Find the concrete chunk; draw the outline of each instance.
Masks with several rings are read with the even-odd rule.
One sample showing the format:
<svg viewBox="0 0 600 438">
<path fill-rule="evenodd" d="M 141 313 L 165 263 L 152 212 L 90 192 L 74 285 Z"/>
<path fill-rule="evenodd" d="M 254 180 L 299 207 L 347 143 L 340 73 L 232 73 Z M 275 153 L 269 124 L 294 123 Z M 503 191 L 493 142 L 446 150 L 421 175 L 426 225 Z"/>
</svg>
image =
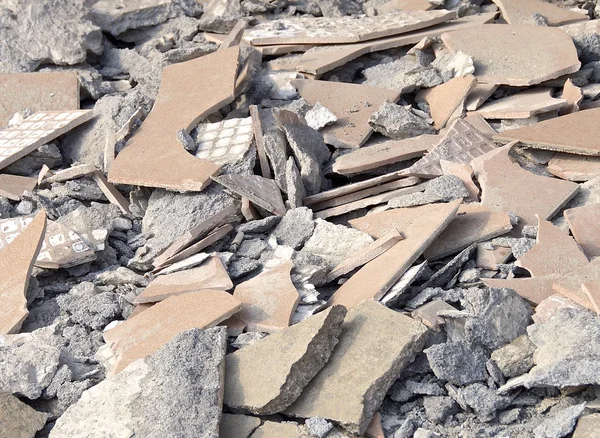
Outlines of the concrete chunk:
<svg viewBox="0 0 600 438">
<path fill-rule="evenodd" d="M 33 438 L 35 435 L 46 423 L 47 415 L 36 411 L 11 394 L 0 391 L 0 423 L 2 427 L 0 435 L 5 438 Z"/>
</svg>

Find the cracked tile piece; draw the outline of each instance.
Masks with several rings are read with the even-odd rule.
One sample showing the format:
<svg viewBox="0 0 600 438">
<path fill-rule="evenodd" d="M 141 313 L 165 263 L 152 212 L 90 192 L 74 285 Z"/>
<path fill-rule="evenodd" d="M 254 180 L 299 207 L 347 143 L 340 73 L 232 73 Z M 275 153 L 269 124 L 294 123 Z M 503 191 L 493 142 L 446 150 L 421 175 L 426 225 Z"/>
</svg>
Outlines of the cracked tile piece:
<svg viewBox="0 0 600 438">
<path fill-rule="evenodd" d="M 552 288 L 555 280 L 561 277 L 557 274 L 555 275 L 533 278 L 493 279 L 482 279 L 482 282 L 487 286 L 491 288 L 504 288 L 513 289 L 519 295 L 526 300 L 536 305 L 556 293 Z"/>
<path fill-rule="evenodd" d="M 6 174 L 0 174 L 0 196 L 16 201 L 20 200 L 24 192 L 32 192 L 37 185 L 37 179 L 21 176 Z"/>
<path fill-rule="evenodd" d="M 572 113 L 579 111 L 579 107 L 584 97 L 583 92 L 581 88 L 574 85 L 572 79 L 567 79 L 563 87 L 561 98 L 567 100 L 567 105 L 559 111 L 559 115 L 564 115 Z"/>
<path fill-rule="evenodd" d="M 276 215 L 282 216 L 287 212 L 284 204 L 280 190 L 274 180 L 269 179 L 255 175 L 246 175 L 228 174 L 213 178 L 214 180 L 228 189 L 243 197 L 247 198 L 253 203 Z"/>
<path fill-rule="evenodd" d="M 590 259 L 600 256 L 600 235 L 598 232 L 598 225 L 600 222 L 600 204 L 589 204 L 583 206 L 565 210 L 563 214 L 576 241 L 581 247 L 586 256 Z"/>
<path fill-rule="evenodd" d="M 2 274 L 0 278 L 0 335 L 5 334 L 18 333 L 24 320 L 28 316 L 26 294 L 34 262 L 41 248 L 46 224 L 46 215 L 44 209 L 35 217 L 24 230 L 0 250 L 0 267 L 2 267 Z"/>
<path fill-rule="evenodd" d="M 298 398 L 307 385 L 329 360 L 340 335 L 346 311 L 342 306 L 336 306 L 312 316 L 297 324 L 272 334 L 227 356 L 224 403 L 232 409 L 241 409 L 258 414 L 268 415 L 283 411 Z"/>
<path fill-rule="evenodd" d="M 533 0 L 492 0 L 501 10 L 502 16 L 507 23 L 514 24 L 535 25 L 533 14 L 541 15 L 544 19 L 548 26 L 557 26 L 575 22 L 588 20 L 588 16 L 586 15 L 553 5 L 543 1 Z"/>
<path fill-rule="evenodd" d="M 376 302 L 365 302 L 348 312 L 338 344 L 325 367 L 312 379 L 299 398 L 285 411 L 287 415 L 304 418 L 319 417 L 336 422 L 352 433 L 362 435 L 366 430 L 389 389 L 403 370 L 423 347 L 427 330 L 424 325 L 408 316 L 396 312 Z"/>
<path fill-rule="evenodd" d="M 426 304 L 419 307 L 411 312 L 411 316 L 415 319 L 421 322 L 429 328 L 439 331 L 439 326 L 445 323 L 442 317 L 438 316 L 438 312 L 445 311 L 455 311 L 456 309 L 452 306 L 444 301 L 440 300 L 433 300 Z"/>
<path fill-rule="evenodd" d="M 474 111 L 484 104 L 487 99 L 495 92 L 498 87 L 497 85 L 493 84 L 477 83 L 473 88 L 469 94 L 467 98 L 465 106 L 468 111 Z"/>
<path fill-rule="evenodd" d="M 43 179 L 43 183 L 55 183 L 62 182 L 82 177 L 88 175 L 93 172 L 97 170 L 96 166 L 92 164 L 81 164 L 65 169 L 54 172 L 54 174 Z"/>
<path fill-rule="evenodd" d="M 300 300 L 300 295 L 291 280 L 291 270 L 294 263 L 290 260 L 269 271 L 264 272 L 236 286 L 233 296 L 242 302 L 242 308 L 237 315 L 246 325 L 248 331 L 258 331 L 272 333 L 290 326 L 292 316 Z"/>
<path fill-rule="evenodd" d="M 556 153 L 548 163 L 546 170 L 550 173 L 562 179 L 578 182 L 584 182 L 595 178 L 600 177 L 600 156 L 587 156 L 572 154 L 560 153 Z"/>
<path fill-rule="evenodd" d="M 570 182 L 537 175 L 523 169 L 510 158 L 509 152 L 513 145 L 509 144 L 473 160 L 472 165 L 482 190 L 481 204 L 491 210 L 496 211 L 512 212 L 519 217 L 519 223 L 513 230 L 520 233 L 524 225 L 537 225 L 537 214 L 544 220 L 550 220 L 578 191 L 580 185 Z"/>
<path fill-rule="evenodd" d="M 46 422 L 48 415 L 37 411 L 21 401 L 15 396 L 6 392 L 0 392 L 0 424 L 2 424 L 2 430 L 0 434 L 3 438 L 33 438 L 39 430 L 43 428 Z"/>
<path fill-rule="evenodd" d="M 159 302 L 171 296 L 208 289 L 225 291 L 233 288 L 233 284 L 230 279 L 226 269 L 218 256 L 213 256 L 198 267 L 187 270 L 159 276 L 150 282 L 150 283 L 134 301 L 135 304 Z"/>
<path fill-rule="evenodd" d="M 512 249 L 498 246 L 492 246 L 490 249 L 485 243 L 477 245 L 476 266 L 484 269 L 497 270 L 499 264 L 504 264 L 512 254 Z"/>
<path fill-rule="evenodd" d="M 600 126 L 597 122 L 600 115 L 600 108 L 596 108 L 578 112 L 540 122 L 530 126 L 502 132 L 494 137 L 495 140 L 508 141 L 518 141 L 533 148 L 549 150 L 582 155 L 600 156 L 600 143 L 595 140 L 600 137 Z"/>
<path fill-rule="evenodd" d="M 558 99 L 551 96 L 552 88 L 535 88 L 501 98 L 483 105 L 475 112 L 486 119 L 526 119 L 538 114 L 552 111 L 564 108 L 567 104 L 566 99 Z"/>
<path fill-rule="evenodd" d="M 600 281 L 600 258 L 596 258 L 586 265 L 570 272 L 555 280 L 551 289 L 583 306 L 593 310 L 593 307 L 587 295 L 581 290 L 581 286 L 583 283 L 595 281 Z"/>
<path fill-rule="evenodd" d="M 532 277 L 537 277 L 554 274 L 567 274 L 579 268 L 583 267 L 589 263 L 588 259 L 581 250 L 575 240 L 558 227 L 554 226 L 551 222 L 539 219 L 538 222 L 538 232 L 536 245 L 528 251 L 514 264 L 529 271 Z"/>
<path fill-rule="evenodd" d="M 470 75 L 463 77 L 456 77 L 445 83 L 432 88 L 423 90 L 417 94 L 417 99 L 421 99 L 429 104 L 431 115 L 434 121 L 434 127 L 438 129 L 442 129 L 455 118 L 460 118 L 464 109 L 465 100 L 477 82 L 474 76 Z"/>
<path fill-rule="evenodd" d="M 32 115 L 16 126 L 0 130 L 0 169 L 4 168 L 16 161 L 55 139 L 92 118 L 93 114 L 93 110 L 75 110 L 73 111 L 57 111 L 37 112 Z"/>
<path fill-rule="evenodd" d="M 387 140 L 378 141 L 372 144 L 367 144 L 358 149 L 347 154 L 342 155 L 335 159 L 332 167 L 334 172 L 344 175 L 349 175 L 364 172 L 387 165 L 416 158 L 421 156 L 434 147 L 439 142 L 440 137 L 436 135 L 425 135 L 399 140 Z"/>
<path fill-rule="evenodd" d="M 588 299 L 591 304 L 592 308 L 596 313 L 600 314 L 600 281 L 595 281 L 582 284 L 582 292 L 586 295 Z"/>
<path fill-rule="evenodd" d="M 468 164 L 475 158 L 495 149 L 496 145 L 470 124 L 461 119 L 457 119 L 450 127 L 440 142 L 427 154 L 423 158 L 407 169 L 400 171 L 400 174 L 430 176 L 439 176 L 443 174 L 440 161 L 445 160 L 454 163 L 459 163 Z"/>
<path fill-rule="evenodd" d="M 208 160 L 198 159 L 187 152 L 178 141 L 176 134 L 178 130 L 184 129 L 188 132 L 202 119 L 234 100 L 235 81 L 237 74 L 239 45 L 231 48 L 184 62 L 169 65 L 163 68 L 159 93 L 152 110 L 123 150 L 118 155 L 109 170 L 109 181 L 116 183 L 165 188 L 180 191 L 201 191 L 211 182 L 210 178 L 218 171 L 219 166 Z"/>
<path fill-rule="evenodd" d="M 319 102 L 335 114 L 337 121 L 332 124 L 321 129 L 325 142 L 339 148 L 358 148 L 362 146 L 372 133 L 372 129 L 368 122 L 372 114 L 376 112 L 383 103 L 387 101 L 395 103 L 400 97 L 399 91 L 359 84 L 313 80 L 292 80 L 292 85 L 297 88 L 299 95 L 313 105 Z"/>
<path fill-rule="evenodd" d="M 401 233 L 404 238 L 387 251 L 364 266 L 339 288 L 329 300 L 329 305 L 342 304 L 349 308 L 353 307 L 366 300 L 379 300 L 400 278 L 412 265 L 423 252 L 452 221 L 461 203 L 461 199 L 445 204 L 437 204 L 427 205 L 411 208 L 401 208 L 373 214 L 349 221 L 350 225 L 377 238 L 390 231 L 393 226 Z"/>
<path fill-rule="evenodd" d="M 329 44 L 350 43 L 380 38 L 412 31 L 424 28 L 450 20 L 455 17 L 455 13 L 444 10 L 437 11 L 424 11 L 402 12 L 369 17 L 363 16 L 359 18 L 351 17 L 328 18 L 324 17 L 316 18 L 281 19 L 274 22 L 267 22 L 256 25 L 245 32 L 244 39 L 253 45 L 260 46 L 274 44 Z"/>
<path fill-rule="evenodd" d="M 222 414 L 219 435 L 220 437 L 235 438 L 249 438 L 252 434 L 261 424 L 260 418 L 254 417 L 248 415 L 234 414 L 227 414 Z"/>
<path fill-rule="evenodd" d="M 253 139 L 252 120 L 251 116 L 244 118 L 236 118 L 220 121 L 222 122 L 202 124 L 198 126 L 196 139 L 197 147 L 195 157 L 209 160 L 216 164 L 220 165 L 237 162 L 241 160 L 250 148 Z"/>
<path fill-rule="evenodd" d="M 263 135 L 264 134 L 261 113 L 256 105 L 250 105 L 249 109 L 257 152 L 258 157 L 261 170 L 261 175 L 266 178 L 271 178 L 271 171 L 266 153 Z"/>
<path fill-rule="evenodd" d="M 485 241 L 509 232 L 512 227 L 508 213 L 491 211 L 479 204 L 472 203 L 461 205 L 456 216 L 448 226 L 424 252 L 424 257 L 429 260 L 433 260 L 457 253 L 475 243 Z"/>
<path fill-rule="evenodd" d="M 103 172 L 99 171 L 94 171 L 91 175 L 93 180 L 98 186 L 102 192 L 111 203 L 115 205 L 120 209 L 123 214 L 127 215 L 131 214 L 129 209 L 130 205 L 129 201 L 121 194 L 117 188 L 106 179 Z"/>
<path fill-rule="evenodd" d="M 490 84 L 520 86 L 530 86 L 571 73 L 577 72 L 581 66 L 573 40 L 562 29 L 525 25 L 511 25 L 493 24 L 485 27 L 485 32 L 476 27 L 448 32 L 441 35 L 442 41 L 453 52 L 462 52 L 472 57 L 475 64 L 475 75 L 478 81 Z"/>
<path fill-rule="evenodd" d="M 114 356 L 109 364 L 109 371 L 115 374 L 119 373 L 134 361 L 153 354 L 180 333 L 195 328 L 204 329 L 212 327 L 227 319 L 241 308 L 241 303 L 227 292 L 214 290 L 205 290 L 198 292 L 193 292 L 172 296 L 152 306 L 130 318 L 115 327 L 104 332 L 103 336 L 107 346 L 113 351 Z"/>
</svg>

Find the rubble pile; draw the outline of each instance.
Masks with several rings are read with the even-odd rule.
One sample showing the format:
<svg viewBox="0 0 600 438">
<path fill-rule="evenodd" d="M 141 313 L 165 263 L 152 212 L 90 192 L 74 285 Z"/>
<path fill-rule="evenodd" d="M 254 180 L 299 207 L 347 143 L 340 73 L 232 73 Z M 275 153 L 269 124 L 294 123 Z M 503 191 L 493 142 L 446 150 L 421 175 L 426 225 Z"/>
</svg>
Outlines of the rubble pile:
<svg viewBox="0 0 600 438">
<path fill-rule="evenodd" d="M 593 0 L 276 0 L 11 0 L 0 7 L 0 438 L 151 438 L 278 438 L 595 437 L 600 426 L 600 6 Z"/>
</svg>

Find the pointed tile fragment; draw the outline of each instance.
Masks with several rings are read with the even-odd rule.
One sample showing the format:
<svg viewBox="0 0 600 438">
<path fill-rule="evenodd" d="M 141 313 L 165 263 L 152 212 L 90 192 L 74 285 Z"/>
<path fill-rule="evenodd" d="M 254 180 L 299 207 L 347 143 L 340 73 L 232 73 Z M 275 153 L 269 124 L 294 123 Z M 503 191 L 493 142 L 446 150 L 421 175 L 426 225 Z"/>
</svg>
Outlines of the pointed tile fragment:
<svg viewBox="0 0 600 438">
<path fill-rule="evenodd" d="M 428 103 L 429 105 L 435 128 L 440 129 L 444 128 L 448 122 L 452 122 L 452 118 L 460 118 L 464 108 L 465 100 L 477 82 L 473 76 L 469 75 L 464 77 L 456 77 L 445 83 L 432 88 L 423 90 L 418 94 L 417 99 L 421 99 Z"/>
<path fill-rule="evenodd" d="M 489 124 L 485 119 L 476 113 L 471 112 L 466 115 L 464 120 L 483 135 L 491 140 L 496 133 L 496 132 Z"/>
<path fill-rule="evenodd" d="M 586 265 L 570 272 L 560 278 L 555 280 L 552 286 L 553 290 L 585 307 L 592 309 L 590 301 L 586 294 L 582 292 L 581 287 L 582 284 L 587 282 L 600 281 L 600 258 L 596 258 Z"/>
<path fill-rule="evenodd" d="M 378 300 L 393 286 L 423 252 L 452 221 L 460 205 L 461 200 L 456 200 L 446 204 L 434 204 L 410 208 L 401 208 L 374 214 L 350 221 L 352 227 L 376 237 L 380 237 L 394 227 L 401 233 L 404 238 L 390 249 L 364 266 L 339 288 L 329 300 L 329 305 L 341 304 L 351 308 L 366 300 Z M 389 224 L 387 228 L 381 225 L 385 223 Z"/>
<path fill-rule="evenodd" d="M 94 171 L 92 174 L 93 179 L 99 187 L 108 200 L 119 208 L 123 214 L 131 214 L 129 207 L 129 201 L 121 194 L 117 188 L 108 181 L 102 172 L 98 171 Z"/>
<path fill-rule="evenodd" d="M 162 267 L 168 265 L 172 265 L 194 255 L 220 240 L 228 234 L 233 231 L 233 225 L 227 224 L 217 228 L 205 237 L 201 239 L 197 242 L 184 249 L 170 258 L 166 260 L 164 264 L 156 267 Z"/>
<path fill-rule="evenodd" d="M 475 27 L 441 34 L 442 41 L 453 52 L 462 52 L 472 57 L 475 64 L 475 75 L 480 82 L 490 84 L 520 86 L 530 86 L 571 73 L 578 71 L 580 64 L 575 46 L 572 40 L 562 29 L 525 25 L 509 25 L 496 24 L 485 26 L 485 31 Z"/>
<path fill-rule="evenodd" d="M 371 421 L 367 429 L 364 434 L 365 438 L 386 438 L 385 435 L 384 430 L 382 426 L 382 420 L 380 412 L 375 412 Z"/>
<path fill-rule="evenodd" d="M 4 174 L 0 174 L 0 196 L 16 201 L 20 200 L 25 191 L 32 192 L 37 184 L 37 178 L 32 178 L 14 175 Z"/>
<path fill-rule="evenodd" d="M 272 334 L 227 356 L 224 404 L 233 409 L 242 409 L 253 413 L 268 415 L 283 411 L 300 396 L 305 387 L 328 361 L 341 332 L 346 310 L 341 306 L 334 306 L 295 325 Z"/>
<path fill-rule="evenodd" d="M 548 26 L 557 26 L 575 22 L 588 20 L 588 15 L 576 12 L 543 1 L 533 0 L 492 0 L 500 9 L 502 13 L 502 17 L 510 24 L 515 24 L 536 25 L 533 15 L 541 15 Z"/>
<path fill-rule="evenodd" d="M 584 206 L 568 209 L 564 211 L 564 216 L 576 241 L 581 247 L 586 256 L 591 259 L 600 256 L 600 235 L 599 231 L 600 217 L 600 204 L 589 204 Z"/>
<path fill-rule="evenodd" d="M 597 140 L 600 136 L 600 126 L 597 122 L 600 117 L 600 107 L 574 113 L 544 121 L 539 122 L 534 125 L 507 131 L 497 134 L 493 139 L 504 141 L 518 141 L 531 147 L 575 154 L 596 156 L 600 156 L 600 144 Z"/>
<path fill-rule="evenodd" d="M 559 115 L 564 115 L 572 113 L 579 111 L 579 105 L 582 101 L 584 97 L 583 93 L 581 88 L 574 85 L 572 79 L 567 79 L 563 87 L 561 98 L 567 100 L 567 105 L 559 111 Z"/>
<path fill-rule="evenodd" d="M 536 305 L 554 294 L 552 287 L 556 279 L 560 278 L 559 274 L 554 275 L 534 278 L 524 278 L 508 279 L 504 280 L 500 279 L 482 279 L 483 283 L 490 288 L 505 288 L 512 289 L 523 298 Z"/>
<path fill-rule="evenodd" d="M 250 105 L 249 110 L 251 118 L 253 130 L 262 176 L 266 178 L 271 178 L 271 171 L 267 157 L 264 144 L 262 121 L 260 111 L 256 105 Z"/>
<path fill-rule="evenodd" d="M 535 115 L 563 108 L 567 105 L 566 99 L 558 99 L 551 96 L 552 89 L 548 88 L 535 88 L 524 91 L 482 105 L 476 112 L 486 119 L 525 119 Z"/>
<path fill-rule="evenodd" d="M 427 330 L 423 324 L 407 316 L 391 310 L 377 302 L 366 302 L 350 310 L 344 323 L 339 342 L 327 364 L 310 382 L 301 395 L 286 411 L 288 415 L 302 418 L 319 417 L 336 422 L 352 433 L 361 435 L 365 432 L 389 389 L 403 370 L 423 347 Z"/>
<path fill-rule="evenodd" d="M 484 104 L 487 99 L 495 92 L 498 86 L 493 84 L 477 83 L 468 95 L 465 106 L 468 111 L 474 111 Z"/>
<path fill-rule="evenodd" d="M 548 163 L 546 170 L 550 173 L 562 179 L 578 182 L 584 182 L 595 178 L 600 177 L 600 156 L 589 156 L 561 153 L 556 153 Z"/>
<path fill-rule="evenodd" d="M 44 179 L 44 183 L 53 183 L 62 182 L 82 177 L 88 175 L 93 172 L 97 170 L 96 166 L 92 164 L 81 164 L 65 169 L 54 172 L 54 174 Z"/>
<path fill-rule="evenodd" d="M 504 264 L 511 255 L 512 251 L 510 248 L 490 246 L 484 243 L 477 245 L 476 266 L 484 269 L 497 270 L 499 264 Z"/>
<path fill-rule="evenodd" d="M 36 258 L 41 248 L 46 224 L 46 215 L 42 209 L 29 224 L 25 230 L 14 238 L 9 244 L 0 248 L 0 266 L 2 271 L 0 277 L 0 334 L 18 333 L 24 320 L 28 316 L 26 294 L 32 269 Z"/>
<path fill-rule="evenodd" d="M 286 211 L 280 190 L 274 180 L 264 178 L 257 175 L 246 175 L 228 174 L 215 177 L 215 181 L 232 191 L 241 196 L 246 197 L 253 203 L 276 215 L 283 216 Z"/>
<path fill-rule="evenodd" d="M 550 222 L 538 219 L 538 232 L 536 245 L 517 261 L 516 265 L 521 267 L 529 271 L 532 277 L 537 277 L 554 274 L 566 274 L 588 264 L 588 260 L 575 241 L 562 230 L 554 225 Z"/>
<path fill-rule="evenodd" d="M 587 297 L 592 306 L 592 310 L 599 314 L 600 314 L 600 281 L 595 281 L 582 284 L 582 291 Z"/>
<path fill-rule="evenodd" d="M 241 303 L 227 292 L 214 290 L 204 290 L 199 292 L 193 292 L 172 296 L 139 313 L 113 328 L 104 332 L 103 336 L 107 346 L 113 350 L 115 356 L 113 361 L 110 365 L 110 371 L 115 374 L 119 373 L 135 360 L 145 357 L 154 353 L 180 333 L 195 328 L 204 329 L 212 327 L 227 319 L 241 308 Z"/>
<path fill-rule="evenodd" d="M 300 295 L 291 281 L 290 274 L 294 263 L 290 260 L 269 271 L 263 273 L 236 286 L 233 296 L 242 302 L 242 308 L 238 314 L 239 318 L 245 323 L 249 331 L 275 332 L 289 326 L 296 307 L 300 300 Z"/>
</svg>

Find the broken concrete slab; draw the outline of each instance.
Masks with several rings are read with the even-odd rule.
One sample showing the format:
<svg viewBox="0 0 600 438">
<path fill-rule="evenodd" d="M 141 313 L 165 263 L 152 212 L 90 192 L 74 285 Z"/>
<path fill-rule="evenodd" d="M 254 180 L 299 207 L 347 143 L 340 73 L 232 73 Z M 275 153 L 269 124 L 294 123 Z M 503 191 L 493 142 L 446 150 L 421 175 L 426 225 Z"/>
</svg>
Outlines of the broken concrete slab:
<svg viewBox="0 0 600 438">
<path fill-rule="evenodd" d="M 369 119 L 369 123 L 373 130 L 382 134 L 387 137 L 398 140 L 429 134 L 436 134 L 436 130 L 424 119 L 414 114 L 404 107 L 386 101 L 379 108 Z"/>
<path fill-rule="evenodd" d="M 491 353 L 491 358 L 505 377 L 509 378 L 518 376 L 527 372 L 533 367 L 533 356 L 536 346 L 529 339 L 526 335 L 521 335 L 512 342 Z"/>
<path fill-rule="evenodd" d="M 272 333 L 285 328 L 289 326 L 294 312 L 300 300 L 300 296 L 290 278 L 293 262 L 289 260 L 269 271 L 264 272 L 236 286 L 233 296 L 242 302 L 242 307 L 237 315 L 246 326 L 248 331 L 258 331 Z"/>
<path fill-rule="evenodd" d="M 587 15 L 576 12 L 551 4 L 542 1 L 534 0 L 493 0 L 495 4 L 499 7 L 502 13 L 502 17 L 510 24 L 514 24 L 535 25 L 534 14 L 541 15 L 547 26 L 558 26 L 575 22 L 588 20 Z"/>
<path fill-rule="evenodd" d="M 475 74 L 478 81 L 490 84 L 520 86 L 530 86 L 571 73 L 578 71 L 580 67 L 576 49 L 570 37 L 561 29 L 524 25 L 508 25 L 495 24 L 486 27 L 485 33 L 477 28 L 462 29 L 441 34 L 442 41 L 453 52 L 462 52 L 472 57 L 476 65 Z M 548 52 L 547 47 L 552 47 L 552 51 Z M 514 47 L 520 47 L 517 52 Z"/>
<path fill-rule="evenodd" d="M 486 103 L 477 109 L 476 113 L 487 119 L 526 119 L 538 114 L 563 109 L 567 104 L 566 100 L 552 97 L 552 88 L 537 88 L 526 90 L 509 96 L 498 99 L 492 102 Z"/>
<path fill-rule="evenodd" d="M 310 208 L 302 207 L 298 207 L 287 211 L 285 215 L 270 235 L 277 237 L 277 244 L 289 246 L 296 250 L 300 249 L 313 233 L 314 228 L 313 213 Z"/>
<path fill-rule="evenodd" d="M 221 417 L 221 421 L 219 433 L 219 437 L 242 438 L 249 438 L 256 429 L 261 425 L 261 421 L 259 418 L 246 415 L 236 414 L 229 414 L 223 413 Z"/>
<path fill-rule="evenodd" d="M 202 124 L 198 126 L 196 136 L 197 149 L 195 151 L 195 157 L 209 160 L 218 165 L 240 162 L 243 158 L 250 148 L 252 143 L 253 138 L 252 117 L 236 118 L 229 119 L 219 122 Z"/>
<path fill-rule="evenodd" d="M 425 101 L 429 105 L 435 128 L 442 129 L 455 118 L 460 118 L 464 110 L 465 100 L 477 82 L 474 76 L 468 75 L 464 77 L 456 77 L 445 83 L 432 88 L 423 90 L 417 94 L 417 99 Z"/>
<path fill-rule="evenodd" d="M 338 82 L 311 80 L 292 80 L 292 85 L 297 88 L 299 95 L 313 105 L 319 102 L 335 114 L 338 120 L 331 125 L 327 126 L 321 130 L 326 143 L 339 148 L 358 148 L 364 144 L 373 131 L 368 123 L 369 119 L 385 101 L 396 102 L 401 95 L 398 91 L 358 84 L 353 84 Z"/>
<path fill-rule="evenodd" d="M 11 394 L 4 392 L 0 392 L 0 423 L 3 427 L 2 434 L 5 438 L 13 437 L 18 438 L 33 438 L 37 432 L 43 428 L 47 419 L 47 414 L 35 410 L 27 405 Z"/>
<path fill-rule="evenodd" d="M 174 190 L 193 191 L 201 191 L 210 183 L 210 179 L 220 167 L 209 161 L 197 159 L 187 152 L 178 142 L 176 132 L 180 129 L 185 129 L 188 133 L 198 122 L 223 106 L 233 101 L 239 54 L 239 47 L 235 46 L 229 49 L 184 62 L 169 65 L 163 69 L 160 90 L 152 110 L 141 126 L 115 160 L 109 171 L 109 181 L 117 183 L 166 188 Z M 188 84 L 188 87 L 182 87 L 182 81 Z"/>
<path fill-rule="evenodd" d="M 343 325 L 343 330 L 338 343 L 329 361 L 307 386 L 299 397 L 285 412 L 290 416 L 308 418 L 318 416 L 338 423 L 353 434 L 363 434 L 390 387 L 423 346 L 427 329 L 421 323 L 387 308 L 379 303 L 366 302 L 350 310 Z M 380 336 L 385 332 L 396 333 L 393 337 Z M 342 405 L 338 400 L 345 400 Z"/>
<path fill-rule="evenodd" d="M 586 156 L 573 154 L 559 153 L 555 153 L 548 163 L 546 170 L 553 175 L 566 180 L 577 182 L 583 182 L 600 177 L 600 156 Z"/>
<path fill-rule="evenodd" d="M 20 200 L 25 192 L 32 192 L 37 185 L 37 179 L 21 176 L 5 174 L 0 174 L 0 195 L 8 199 L 16 201 Z"/>
<path fill-rule="evenodd" d="M 241 308 L 241 303 L 227 292 L 215 290 L 205 290 L 197 292 L 189 292 L 184 294 L 172 296 L 135 315 L 119 325 L 104 332 L 103 336 L 108 348 L 113 349 L 114 357 L 110 364 L 110 371 L 115 374 L 119 373 L 135 360 L 145 357 L 154 353 L 174 338 L 179 333 L 196 328 L 204 329 L 212 327 L 227 319 Z M 155 325 L 157 320 L 162 322 L 159 326 Z"/>
<path fill-rule="evenodd" d="M 338 289 L 329 300 L 329 305 L 342 304 L 351 308 L 366 300 L 378 300 L 388 291 L 424 251 L 451 222 L 460 206 L 461 200 L 456 200 L 446 204 L 436 204 L 417 207 L 391 210 L 369 215 L 349 222 L 353 227 L 377 237 L 390 230 L 385 228 L 380 225 L 387 222 L 401 232 L 403 239 L 387 251 L 364 266 Z"/>
<path fill-rule="evenodd" d="M 575 241 L 579 244 L 586 256 L 590 259 L 594 257 L 600 256 L 600 239 L 598 235 L 595 231 L 600 215 L 600 204 L 590 204 L 579 207 L 571 208 L 564 211 L 564 216 L 568 224 Z"/>
<path fill-rule="evenodd" d="M 215 181 L 239 195 L 247 198 L 253 203 L 276 215 L 283 216 L 286 212 L 281 193 L 275 181 L 256 175 L 246 175 L 228 174 L 217 177 L 213 177 Z"/>
<path fill-rule="evenodd" d="M 310 317 L 295 325 L 272 334 L 227 356 L 225 392 L 224 400 L 226 405 L 233 409 L 241 409 L 255 413 L 268 415 L 283 411 L 298 398 L 306 386 L 328 361 L 341 333 L 346 310 L 341 306 L 336 306 Z"/>
<path fill-rule="evenodd" d="M 453 384 L 461 386 L 480 381 L 484 381 L 488 378 L 485 366 L 486 358 L 483 351 L 471 349 L 461 342 L 446 342 L 448 343 L 437 344 L 424 350 L 431 368 L 436 376 Z"/>
<path fill-rule="evenodd" d="M 23 231 L 11 240 L 9 245 L 3 247 L 0 253 L 0 264 L 3 268 L 4 274 L 2 278 L 0 297 L 0 334 L 18 333 L 24 320 L 28 315 L 26 295 L 33 266 L 41 248 L 46 226 L 46 215 L 44 210 L 41 210 Z"/>
</svg>

